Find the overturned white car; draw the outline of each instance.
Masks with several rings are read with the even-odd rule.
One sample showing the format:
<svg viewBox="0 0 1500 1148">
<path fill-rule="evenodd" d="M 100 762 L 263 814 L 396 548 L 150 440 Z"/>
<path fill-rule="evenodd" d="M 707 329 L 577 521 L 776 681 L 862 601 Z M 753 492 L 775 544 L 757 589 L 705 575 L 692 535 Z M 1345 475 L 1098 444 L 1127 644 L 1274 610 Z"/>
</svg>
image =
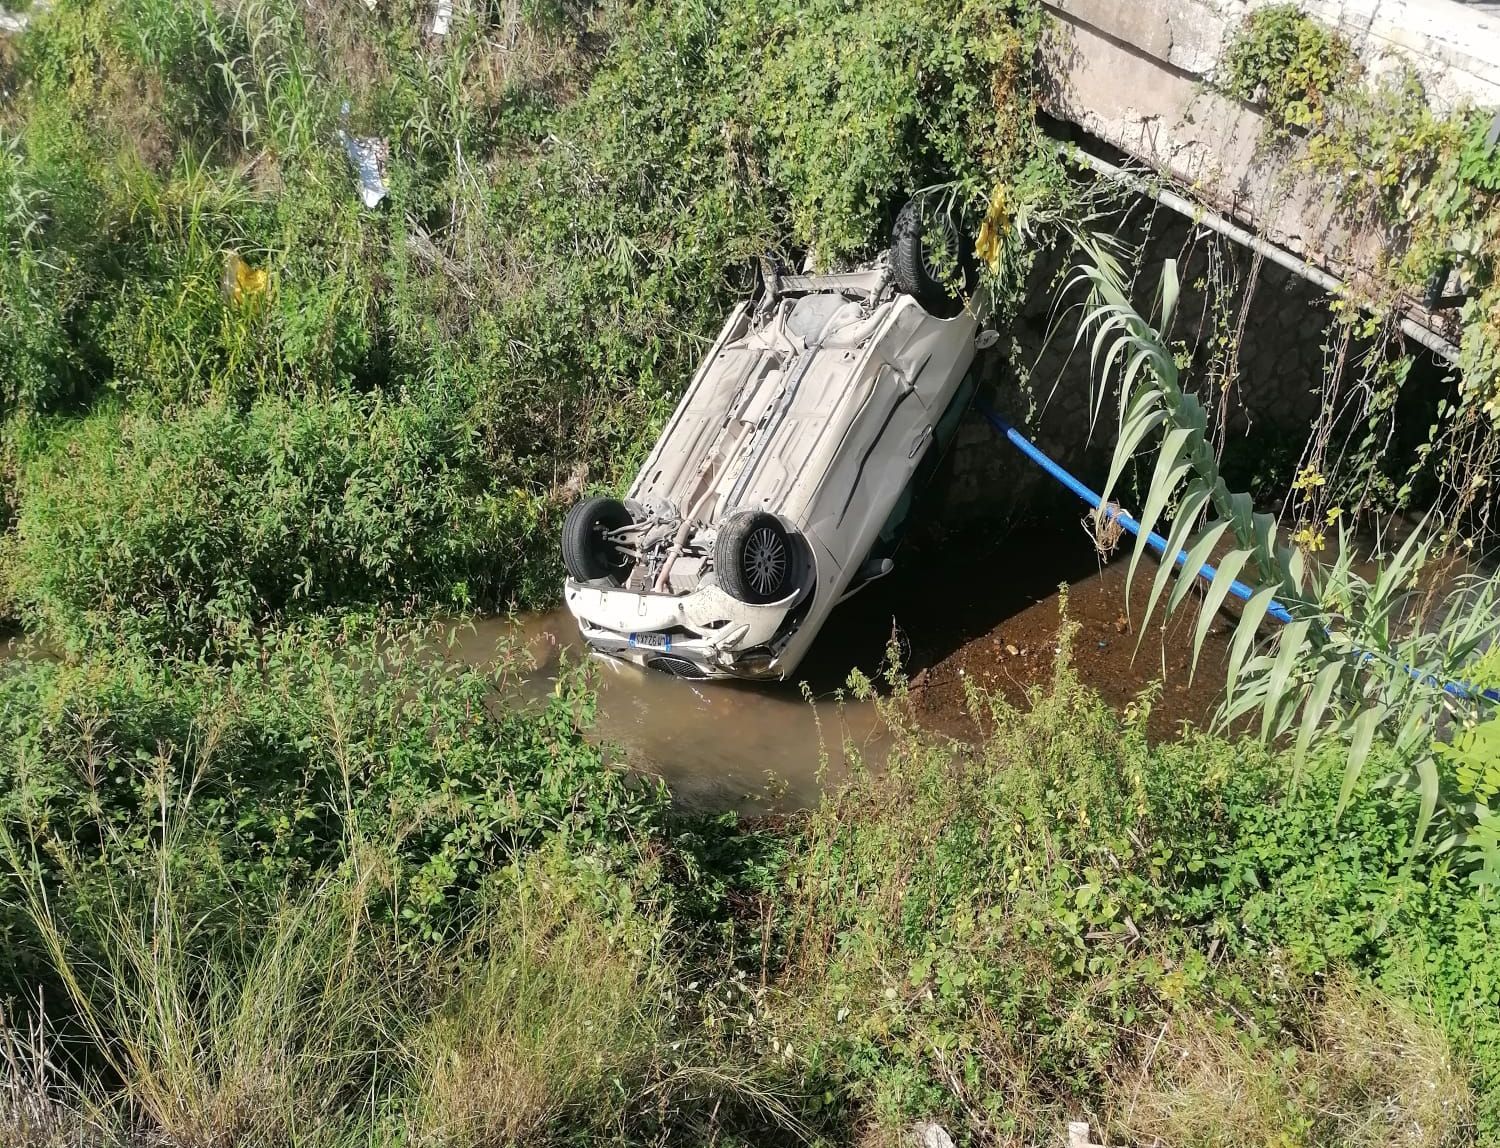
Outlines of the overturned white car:
<svg viewBox="0 0 1500 1148">
<path fill-rule="evenodd" d="M 768 277 L 754 297 L 735 308 L 624 499 L 589 497 L 571 509 L 564 526 L 565 598 L 586 642 L 597 652 L 684 677 L 786 677 L 792 673 L 835 605 L 888 571 L 915 488 L 935 469 L 974 391 L 968 376 L 980 330 L 974 307 L 954 281 L 959 232 L 908 206 L 898 219 L 889 255 L 855 274 Z"/>
</svg>

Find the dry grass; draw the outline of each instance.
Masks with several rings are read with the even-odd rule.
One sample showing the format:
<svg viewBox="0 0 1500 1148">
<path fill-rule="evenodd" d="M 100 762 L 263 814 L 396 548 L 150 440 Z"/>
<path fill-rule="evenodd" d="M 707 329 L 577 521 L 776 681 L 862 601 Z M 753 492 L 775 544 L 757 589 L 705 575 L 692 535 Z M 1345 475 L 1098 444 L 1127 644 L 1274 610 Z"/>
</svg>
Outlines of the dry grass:
<svg viewBox="0 0 1500 1148">
<path fill-rule="evenodd" d="M 192 1148 L 292 1142 L 311 1128 L 330 1125 L 357 1131 L 382 1049 L 394 1043 L 394 978 L 373 938 L 365 911 L 371 892 L 363 879 L 339 876 L 261 919 L 248 917 L 230 934 L 210 922 L 223 913 L 195 910 L 176 889 L 166 860 L 153 876 L 122 879 L 86 913 L 62 914 L 34 888 L 28 889 L 30 912 L 80 1034 L 119 1086 L 106 1093 L 90 1082 L 74 1079 L 53 1110 L 35 1109 L 52 1122 L 73 1112 L 129 1113 L 131 1125 L 149 1129 L 152 1142 Z M 17 1095 L 42 1096 L 40 1046 L 35 1040 L 8 1075 L 23 1084 Z"/>
<path fill-rule="evenodd" d="M 469 940 L 470 953 L 458 961 L 462 982 L 436 1017 L 416 1035 L 413 1044 L 420 1144 L 525 1144 L 543 1140 L 564 1118 L 586 1125 L 607 1120 L 633 1100 L 657 1073 L 672 1018 L 670 981 L 654 939 L 639 931 L 606 927 L 556 883 L 524 881 L 514 902 Z"/>
<path fill-rule="evenodd" d="M 1471 1100 L 1464 1076 L 1436 1023 L 1373 989 L 1341 976 L 1307 1002 L 1307 1029 L 1298 1047 L 1280 1047 L 1252 1041 L 1243 1031 L 1228 1031 L 1201 1017 L 1180 1018 L 1153 1049 L 1151 1076 L 1134 1097 L 1122 1122 L 1130 1142 L 1191 1146 L 1338 1144 L 1341 1148 L 1443 1148 L 1472 1142 Z"/>
<path fill-rule="evenodd" d="M 519 0 L 452 0 L 449 33 L 435 37 L 430 30 L 438 0 L 403 0 L 381 5 L 382 15 L 372 18 L 337 0 L 304 0 L 294 10 L 313 59 L 334 83 L 347 92 L 356 110 L 391 88 L 398 62 L 391 52 L 393 27 L 411 57 L 403 63 L 425 69 L 428 89 L 437 100 L 461 99 L 474 109 L 491 109 L 515 86 L 536 86 L 565 96 L 572 69 L 586 59 L 581 42 L 591 16 L 588 6 L 538 5 L 534 12 Z M 259 4 L 262 12 L 281 14 L 291 10 L 265 0 L 239 0 L 240 5 Z"/>
<path fill-rule="evenodd" d="M 60 1046 L 39 1015 L 19 1027 L 0 1010 L 0 1143 L 7 1148 L 131 1148 L 132 1142 L 106 1113 L 89 1100 L 84 1090 L 63 1064 Z"/>
<path fill-rule="evenodd" d="M 136 1148 L 124 1129 L 152 1148 L 261 1148 L 293 1144 L 321 1148 L 493 1148 L 557 1142 L 614 1142 L 651 1128 L 714 1130 L 731 1117 L 761 1129 L 802 1131 L 784 1084 L 697 1030 L 678 962 L 664 950 L 665 921 L 615 909 L 621 889 L 596 871 L 551 857 L 534 859 L 492 891 L 485 923 L 459 939 L 403 950 L 372 904 L 359 862 L 264 919 L 250 906 L 230 906 L 242 919 L 227 931 L 186 910 L 164 879 L 156 895 L 93 905 L 83 921 L 65 923 L 39 898 L 30 906 L 55 974 L 68 991 L 67 1012 L 114 1085 L 78 1076 L 77 1065 L 60 1066 L 40 1031 L 22 1035 L 0 1023 L 0 1148 Z"/>
</svg>

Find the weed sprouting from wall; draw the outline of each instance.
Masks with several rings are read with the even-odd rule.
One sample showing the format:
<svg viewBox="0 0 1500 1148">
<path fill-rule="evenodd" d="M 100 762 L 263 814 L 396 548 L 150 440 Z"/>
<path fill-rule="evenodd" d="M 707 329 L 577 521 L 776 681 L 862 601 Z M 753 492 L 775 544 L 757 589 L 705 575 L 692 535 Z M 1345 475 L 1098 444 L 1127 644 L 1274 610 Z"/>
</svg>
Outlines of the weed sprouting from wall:
<svg viewBox="0 0 1500 1148">
<path fill-rule="evenodd" d="M 1217 80 L 1229 93 L 1262 106 L 1267 118 L 1267 144 L 1287 154 L 1289 177 L 1308 173 L 1328 188 L 1329 206 L 1357 241 L 1371 242 L 1383 252 L 1379 266 L 1335 301 L 1325 402 L 1299 469 L 1317 480 L 1303 486 L 1289 508 L 1314 541 L 1334 515 L 1436 503 L 1453 539 L 1483 540 L 1491 528 L 1494 483 L 1500 463 L 1500 285 L 1494 253 L 1500 249 L 1500 153 L 1494 110 L 1462 106 L 1446 114 L 1435 111 L 1421 81 L 1408 66 L 1370 79 L 1348 41 L 1289 3 L 1252 11 L 1226 49 Z M 1400 431 L 1397 412 L 1414 365 L 1395 320 L 1412 305 L 1438 307 L 1436 321 L 1459 346 L 1448 395 L 1422 415 L 1426 432 L 1394 461 L 1390 447 Z"/>
</svg>

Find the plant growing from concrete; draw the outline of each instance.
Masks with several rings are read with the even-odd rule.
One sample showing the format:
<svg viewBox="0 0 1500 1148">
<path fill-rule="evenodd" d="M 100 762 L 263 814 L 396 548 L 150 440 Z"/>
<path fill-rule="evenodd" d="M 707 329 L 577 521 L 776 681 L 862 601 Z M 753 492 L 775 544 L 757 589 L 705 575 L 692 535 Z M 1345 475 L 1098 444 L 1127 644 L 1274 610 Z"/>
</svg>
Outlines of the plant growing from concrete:
<svg viewBox="0 0 1500 1148">
<path fill-rule="evenodd" d="M 1358 81 L 1359 64 L 1349 43 L 1332 30 L 1306 16 L 1296 4 L 1274 4 L 1251 12 L 1227 49 L 1221 65 L 1221 81 L 1228 92 L 1242 99 L 1263 103 L 1271 118 L 1272 128 L 1283 140 L 1291 130 L 1315 128 L 1326 122 L 1330 102 L 1342 85 Z"/>
<path fill-rule="evenodd" d="M 1473 510 L 1487 527 L 1500 455 L 1500 173 L 1500 119 L 1493 110 L 1461 106 L 1447 114 L 1436 111 L 1421 78 L 1409 67 L 1367 76 L 1349 42 L 1293 4 L 1274 4 L 1251 11 L 1224 52 L 1216 80 L 1226 92 L 1264 107 L 1267 143 L 1289 153 L 1289 171 L 1307 173 L 1329 190 L 1331 205 L 1352 234 L 1368 236 L 1384 254 L 1379 267 L 1346 297 L 1337 300 L 1325 390 L 1337 394 L 1343 373 L 1353 365 L 1359 381 L 1320 416 L 1303 461 L 1322 472 L 1327 444 L 1336 422 L 1351 441 L 1344 452 L 1349 468 L 1293 498 L 1305 527 L 1316 533 L 1319 518 L 1334 506 L 1407 505 L 1418 482 L 1436 480 L 1445 517 L 1452 522 Z M 1436 409 L 1426 441 L 1404 476 L 1390 474 L 1384 451 L 1395 429 L 1396 404 L 1411 364 L 1393 318 L 1419 303 L 1458 320 L 1456 393 Z"/>
</svg>

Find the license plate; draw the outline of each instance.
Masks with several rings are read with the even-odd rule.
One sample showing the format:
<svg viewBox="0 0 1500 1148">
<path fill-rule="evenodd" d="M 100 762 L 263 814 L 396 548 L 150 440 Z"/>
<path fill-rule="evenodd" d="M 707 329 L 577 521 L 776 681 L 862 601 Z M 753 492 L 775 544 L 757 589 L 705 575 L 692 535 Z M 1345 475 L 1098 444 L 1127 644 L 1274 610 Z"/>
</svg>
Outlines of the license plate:
<svg viewBox="0 0 1500 1148">
<path fill-rule="evenodd" d="M 670 635 L 650 632 L 634 633 L 629 635 L 629 643 L 631 647 L 667 651 L 671 650 L 671 640 Z"/>
</svg>

